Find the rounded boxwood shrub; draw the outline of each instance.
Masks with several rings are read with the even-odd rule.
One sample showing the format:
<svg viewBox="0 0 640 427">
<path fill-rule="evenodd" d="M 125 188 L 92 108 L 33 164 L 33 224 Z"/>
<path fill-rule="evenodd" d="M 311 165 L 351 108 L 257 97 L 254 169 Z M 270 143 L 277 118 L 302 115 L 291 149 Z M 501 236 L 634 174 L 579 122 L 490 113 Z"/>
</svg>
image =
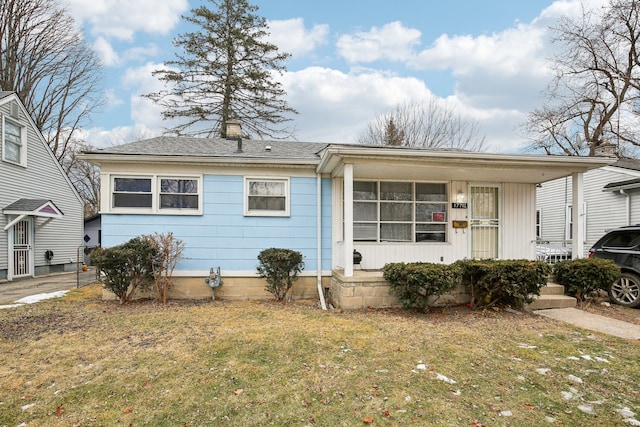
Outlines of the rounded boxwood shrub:
<svg viewBox="0 0 640 427">
<path fill-rule="evenodd" d="M 422 262 L 413 263 L 394 263 L 386 264 L 383 271 L 383 275 L 390 285 L 390 293 L 396 296 L 403 307 L 424 310 L 434 304 L 438 297 L 452 290 L 460 281 L 460 275 L 457 266 Z"/>
<path fill-rule="evenodd" d="M 554 264 L 553 271 L 556 279 L 559 284 L 564 286 L 567 293 L 583 301 L 594 296 L 598 291 L 603 290 L 607 291 L 612 283 L 619 279 L 621 274 L 621 270 L 612 260 L 592 258 L 583 258 L 564 261 Z"/>
<path fill-rule="evenodd" d="M 297 276 L 304 268 L 303 255 L 299 252 L 290 249 L 274 248 L 270 248 L 259 252 L 258 259 L 260 263 L 257 267 L 260 277 L 265 278 L 268 284 L 266 288 L 268 292 L 272 293 L 277 301 L 281 301 L 285 299 L 286 294 L 298 277 Z"/>
</svg>

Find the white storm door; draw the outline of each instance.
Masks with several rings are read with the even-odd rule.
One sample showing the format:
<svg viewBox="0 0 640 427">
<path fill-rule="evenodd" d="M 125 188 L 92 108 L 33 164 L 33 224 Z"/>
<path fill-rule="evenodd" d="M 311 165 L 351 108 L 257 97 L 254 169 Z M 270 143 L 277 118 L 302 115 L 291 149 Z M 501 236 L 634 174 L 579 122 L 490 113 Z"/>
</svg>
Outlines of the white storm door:
<svg viewBox="0 0 640 427">
<path fill-rule="evenodd" d="M 11 245 L 10 252 L 12 255 L 10 261 L 10 266 L 9 279 L 33 275 L 33 224 L 31 219 L 23 219 L 12 226 L 10 240 Z"/>
<path fill-rule="evenodd" d="M 500 204 L 499 197 L 500 192 L 498 186 L 470 186 L 470 225 L 471 253 L 470 255 L 472 259 L 497 259 L 499 255 L 500 216 L 499 215 Z"/>
</svg>

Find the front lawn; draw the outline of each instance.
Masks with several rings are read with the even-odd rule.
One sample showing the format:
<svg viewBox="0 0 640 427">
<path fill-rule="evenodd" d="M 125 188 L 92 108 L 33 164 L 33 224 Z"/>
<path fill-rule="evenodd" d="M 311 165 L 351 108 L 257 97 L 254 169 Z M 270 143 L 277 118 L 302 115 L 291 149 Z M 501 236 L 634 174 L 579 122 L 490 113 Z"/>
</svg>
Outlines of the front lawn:
<svg viewBox="0 0 640 427">
<path fill-rule="evenodd" d="M 534 315 L 499 312 L 472 312 L 465 309 L 441 309 L 425 315 L 398 310 L 366 310 L 351 312 L 323 312 L 309 303 L 235 302 L 213 301 L 174 302 L 165 306 L 147 301 L 122 306 L 114 301 L 101 301 L 98 285 L 70 292 L 66 297 L 0 311 L 0 425 L 53 426 L 127 425 L 182 426 L 220 425 L 225 426 L 276 425 L 311 426 L 397 425 L 490 426 L 590 425 L 606 426 L 639 425 L 640 414 L 640 345 L 578 329 Z"/>
</svg>

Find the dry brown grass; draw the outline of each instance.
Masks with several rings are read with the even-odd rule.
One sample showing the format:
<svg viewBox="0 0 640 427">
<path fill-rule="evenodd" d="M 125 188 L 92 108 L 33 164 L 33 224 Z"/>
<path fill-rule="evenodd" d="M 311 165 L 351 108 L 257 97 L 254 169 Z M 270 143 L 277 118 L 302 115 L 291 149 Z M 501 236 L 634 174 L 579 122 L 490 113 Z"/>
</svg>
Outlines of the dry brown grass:
<svg viewBox="0 0 640 427">
<path fill-rule="evenodd" d="M 309 303 L 288 304 L 210 301 L 173 302 L 165 306 L 146 301 L 123 306 L 100 299 L 100 288 L 94 286 L 72 292 L 64 298 L 0 311 L 0 425 L 16 426 L 155 425 L 177 426 L 234 425 L 360 425 L 372 420 L 377 425 L 515 426 L 548 425 L 583 425 L 618 426 L 633 418 L 620 410 L 640 411 L 640 397 L 636 386 L 640 381 L 640 345 L 583 331 L 538 316 L 500 312 L 475 313 L 463 308 L 439 310 L 429 314 L 409 313 L 399 310 L 366 310 L 350 312 L 324 312 Z"/>
</svg>

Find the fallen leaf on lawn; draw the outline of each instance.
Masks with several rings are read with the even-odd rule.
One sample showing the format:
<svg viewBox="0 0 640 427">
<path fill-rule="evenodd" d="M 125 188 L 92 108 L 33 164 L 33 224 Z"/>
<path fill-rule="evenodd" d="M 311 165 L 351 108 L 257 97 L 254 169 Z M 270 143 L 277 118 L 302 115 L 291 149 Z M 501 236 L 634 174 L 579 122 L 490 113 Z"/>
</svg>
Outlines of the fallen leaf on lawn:
<svg viewBox="0 0 640 427">
<path fill-rule="evenodd" d="M 242 394 L 244 390 L 242 389 L 237 389 L 233 391 L 233 394 L 237 395 L 241 395 Z"/>
<path fill-rule="evenodd" d="M 64 408 L 63 405 L 60 405 L 56 408 L 55 413 L 57 416 L 61 416 L 64 412 Z"/>
<path fill-rule="evenodd" d="M 130 407 L 128 407 L 123 410 L 124 413 L 128 413 L 132 412 L 132 408 Z"/>
<path fill-rule="evenodd" d="M 364 419 L 363 417 L 363 422 L 369 424 L 369 423 L 373 423 L 373 418 L 369 417 L 365 417 Z"/>
</svg>

